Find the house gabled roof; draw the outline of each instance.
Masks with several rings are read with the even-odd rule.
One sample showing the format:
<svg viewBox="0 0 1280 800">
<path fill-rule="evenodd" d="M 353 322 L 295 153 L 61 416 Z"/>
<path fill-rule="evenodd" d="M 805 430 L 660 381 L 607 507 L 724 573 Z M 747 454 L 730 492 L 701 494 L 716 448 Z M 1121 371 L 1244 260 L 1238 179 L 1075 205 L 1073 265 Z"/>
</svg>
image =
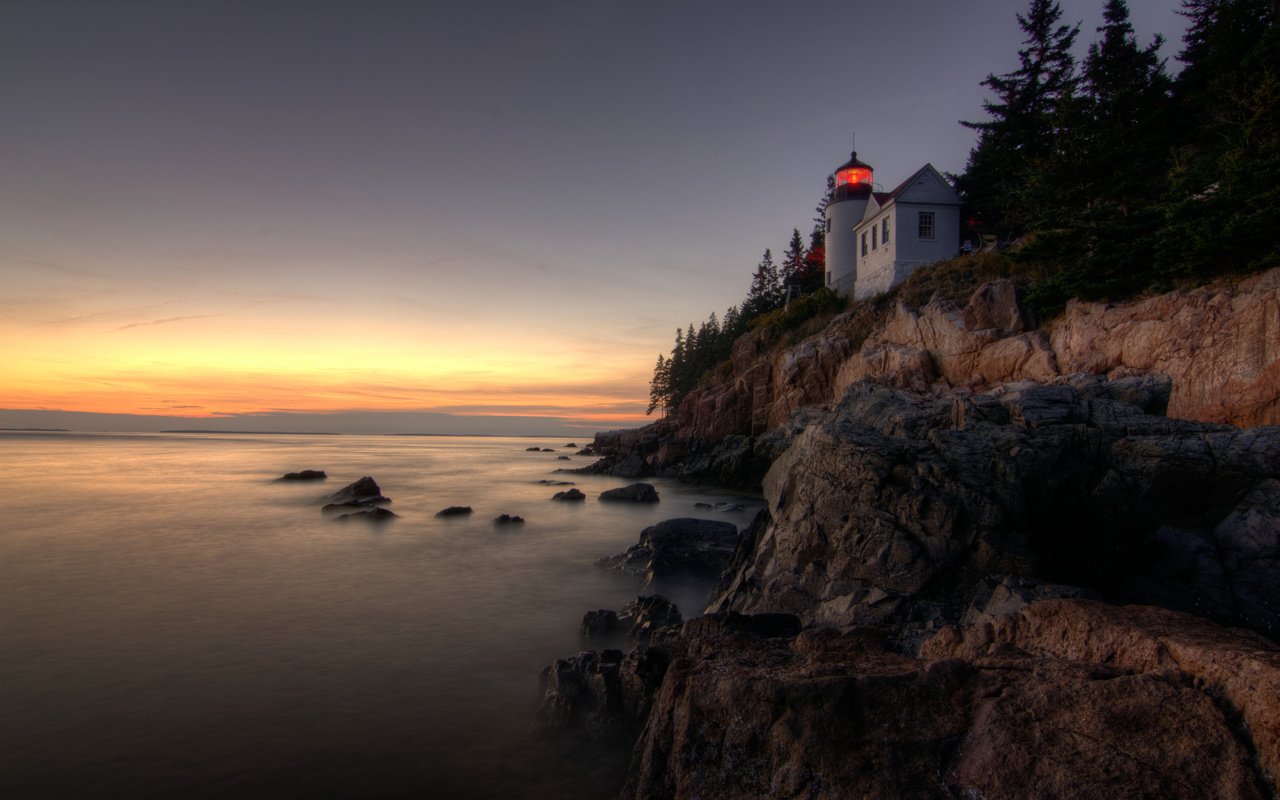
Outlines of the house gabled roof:
<svg viewBox="0 0 1280 800">
<path fill-rule="evenodd" d="M 919 202 L 937 205 L 960 205 L 960 201 L 953 188 L 931 163 L 926 164 L 889 192 L 873 192 L 871 200 L 867 206 L 862 220 L 855 228 L 859 227 L 872 217 L 878 214 L 891 204 L 899 202 Z M 919 196 L 931 188 L 936 196 L 926 198 Z"/>
</svg>

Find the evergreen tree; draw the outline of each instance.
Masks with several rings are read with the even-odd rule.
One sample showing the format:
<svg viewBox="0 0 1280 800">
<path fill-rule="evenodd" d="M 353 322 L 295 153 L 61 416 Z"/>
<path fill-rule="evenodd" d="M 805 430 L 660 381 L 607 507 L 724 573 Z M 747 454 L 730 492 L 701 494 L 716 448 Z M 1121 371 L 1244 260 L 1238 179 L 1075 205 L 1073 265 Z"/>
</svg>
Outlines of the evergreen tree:
<svg viewBox="0 0 1280 800">
<path fill-rule="evenodd" d="M 826 208 L 834 196 L 835 188 L 835 174 L 829 174 L 826 179 L 826 186 L 822 197 L 815 209 L 815 215 L 813 219 L 814 227 L 811 236 L 811 249 L 814 244 L 814 236 L 818 237 L 821 244 L 825 244 L 826 220 Z"/>
<path fill-rule="evenodd" d="M 670 407 L 669 362 L 659 353 L 650 386 L 650 397 L 649 404 L 646 410 L 646 415 L 652 414 L 655 409 L 661 408 L 664 415 Z"/>
<path fill-rule="evenodd" d="M 1054 154 L 1060 107 L 1070 102 L 1075 90 L 1075 63 L 1070 51 L 1080 26 L 1061 24 L 1062 10 L 1054 0 L 1032 0 L 1027 15 L 1017 14 L 1018 23 L 1027 37 L 1018 53 L 1019 69 L 1004 75 L 991 74 L 982 82 L 996 97 L 983 103 L 989 119 L 981 122 L 961 122 L 978 133 L 978 142 L 972 151 L 959 187 L 971 212 L 983 230 L 1006 238 L 1024 232 L 1038 215 L 1024 188 L 1034 164 Z"/>
<path fill-rule="evenodd" d="M 822 227 L 816 227 L 811 233 L 809 247 L 805 254 L 801 282 L 802 290 L 805 294 L 815 291 L 825 286 L 825 238 Z"/>
<path fill-rule="evenodd" d="M 752 277 L 752 283 L 742 309 L 742 316 L 749 320 L 780 307 L 783 303 L 784 297 L 780 275 L 772 259 L 771 250 L 766 249 Z"/>
<path fill-rule="evenodd" d="M 1184 0 L 1183 13 L 1190 20 L 1180 59 L 1186 64 L 1175 85 L 1176 119 L 1186 124 L 1173 170 L 1160 251 L 1162 269 L 1173 276 L 1207 275 L 1276 265 L 1280 257 L 1280 169 L 1280 10 L 1274 0 Z"/>
<path fill-rule="evenodd" d="M 1058 262 L 1061 270 L 1052 280 L 1060 297 L 1123 295 L 1144 287 L 1151 277 L 1156 236 L 1162 214 L 1159 201 L 1165 190 L 1171 144 L 1169 120 L 1171 83 L 1157 54 L 1163 40 L 1157 36 L 1147 48 L 1138 46 L 1125 0 L 1106 0 L 1100 40 L 1090 45 L 1082 70 L 1082 93 L 1059 107 L 1058 148 L 1028 176 L 1028 192 L 1040 198 L 1035 205 L 1040 215 L 1033 223 L 1040 233 L 1031 255 Z"/>
<path fill-rule="evenodd" d="M 804 270 L 804 262 L 805 246 L 798 228 L 793 228 L 793 233 L 787 249 L 784 253 L 782 265 L 782 281 L 785 287 L 799 284 Z"/>
</svg>

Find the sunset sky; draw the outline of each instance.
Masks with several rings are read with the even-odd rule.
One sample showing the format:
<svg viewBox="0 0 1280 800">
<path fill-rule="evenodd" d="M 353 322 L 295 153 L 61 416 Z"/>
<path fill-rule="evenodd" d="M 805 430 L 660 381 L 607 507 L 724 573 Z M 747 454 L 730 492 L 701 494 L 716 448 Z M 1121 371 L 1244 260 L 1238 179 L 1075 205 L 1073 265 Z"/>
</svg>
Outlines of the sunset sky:
<svg viewBox="0 0 1280 800">
<path fill-rule="evenodd" d="M 889 188 L 926 162 L 959 172 L 974 138 L 957 120 L 982 118 L 983 76 L 1015 69 L 1024 0 L 862 2 L 504 2 L 215 0 L 184 2 L 19 0 L 0 7 L 0 425 L 140 431 L 195 428 L 384 432 L 575 434 L 642 423 L 651 368 L 680 327 L 741 301 L 763 249 L 783 250 L 794 226 L 807 235 L 828 172 L 848 157 L 854 130 L 859 155 Z M 1174 1 L 1130 3 L 1141 42 L 1162 31 L 1174 56 L 1183 27 Z M 1069 20 L 1082 20 L 1081 55 L 1100 21 L 1102 0 L 1062 2 Z"/>
</svg>

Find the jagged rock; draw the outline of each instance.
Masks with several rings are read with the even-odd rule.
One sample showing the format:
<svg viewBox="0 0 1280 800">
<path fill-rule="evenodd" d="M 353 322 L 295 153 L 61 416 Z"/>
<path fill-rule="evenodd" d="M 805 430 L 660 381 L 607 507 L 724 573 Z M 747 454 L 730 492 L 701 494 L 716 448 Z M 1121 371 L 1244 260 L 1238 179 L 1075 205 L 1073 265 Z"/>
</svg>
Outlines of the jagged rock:
<svg viewBox="0 0 1280 800">
<path fill-rule="evenodd" d="M 551 500 L 562 501 L 584 501 L 586 496 L 583 492 L 575 488 L 555 493 Z"/>
<path fill-rule="evenodd" d="M 619 629 L 619 618 L 617 613 L 611 610 L 600 609 L 593 611 L 588 611 L 584 616 L 580 628 L 581 635 L 586 638 L 594 638 L 604 636 L 613 633 Z"/>
<path fill-rule="evenodd" d="M 365 504 L 382 504 L 391 502 L 389 498 L 382 496 L 380 487 L 372 477 L 365 476 L 326 497 L 325 501 L 330 504 L 339 505 L 352 503 Z"/>
<path fill-rule="evenodd" d="M 922 393 L 946 392 L 959 387 L 982 392 L 1003 384 L 1030 379 L 1042 383 L 1083 375 L 1168 381 L 1167 414 L 1178 418 L 1252 426 L 1280 422 L 1280 268 L 1234 283 L 1224 283 L 1122 303 L 1073 302 L 1043 330 L 1031 330 L 1012 284 L 1001 280 L 978 288 L 963 307 L 939 300 L 916 309 L 886 301 L 863 303 L 836 317 L 823 331 L 781 348 L 767 328 L 744 336 L 735 343 L 727 371 L 688 393 L 675 415 L 640 429 L 599 434 L 594 445 L 606 461 L 597 471 L 631 477 L 668 474 L 733 436 L 750 438 L 785 424 L 799 409 L 838 402 L 850 386 L 862 380 Z M 1127 399 L 1150 413 L 1163 413 L 1159 407 Z"/>
<path fill-rule="evenodd" d="M 640 596 L 625 606 L 618 618 L 621 623 L 629 627 L 627 634 L 627 640 L 643 645 L 649 643 L 655 631 L 683 623 L 679 608 L 661 595 Z"/>
<path fill-rule="evenodd" d="M 697 502 L 693 505 L 698 509 L 719 512 L 729 512 L 742 510 L 745 506 L 740 503 L 721 501 L 716 503 Z"/>
<path fill-rule="evenodd" d="M 979 661 L 1013 651 L 1039 658 L 1105 665 L 1124 674 L 1139 676 L 1169 676 L 1173 685 L 1193 687 L 1228 706 L 1230 715 L 1245 723 L 1246 746 L 1251 744 L 1274 792 L 1280 772 L 1280 648 L 1263 637 L 1238 630 L 1228 630 L 1206 620 L 1155 607 L 1117 607 L 1086 600 L 1047 600 L 982 625 L 945 629 L 923 646 L 921 655 L 930 659 L 960 658 Z M 1211 760 L 1231 751 L 1234 737 L 1189 720 L 1159 731 L 1141 724 L 1137 714 L 1151 715 L 1159 709 L 1143 708 L 1132 697 L 1124 702 L 1125 723 L 1149 744 L 1143 749 L 1173 752 L 1186 740 L 1204 736 L 1203 754 Z M 1201 796 L 1226 797 L 1238 795 L 1240 765 L 1220 764 L 1215 769 L 1226 768 L 1220 781 L 1202 773 Z M 1192 751 L 1173 773 L 1189 792 L 1195 785 L 1186 768 L 1205 770 L 1209 765 Z M 1011 737 L 993 737 L 998 745 Z M 1137 754 L 1123 746 L 1118 752 Z"/>
<path fill-rule="evenodd" d="M 441 517 L 447 517 L 467 515 L 471 514 L 474 510 L 469 506 L 449 506 L 437 512 L 434 516 Z"/>
<path fill-rule="evenodd" d="M 980 586 L 955 583 L 965 575 L 1006 574 L 1091 588 L 1122 600 L 1160 603 L 1269 632 L 1280 631 L 1280 604 L 1273 601 L 1280 555 L 1270 534 L 1280 513 L 1280 427 L 1243 431 L 1143 415 L 1138 408 L 1095 391 L 1091 397 L 1068 385 L 1015 387 L 999 395 L 933 399 L 860 383 L 833 412 L 809 427 L 775 463 L 764 483 L 772 522 L 760 535 L 750 562 L 741 564 L 714 607 L 747 611 L 782 610 L 814 623 L 895 625 L 906 644 L 964 616 Z M 926 586 L 954 585 L 948 594 L 924 599 Z"/>
<path fill-rule="evenodd" d="M 627 486 L 604 491 L 599 496 L 599 500 L 610 501 L 619 501 L 648 503 L 659 502 L 659 496 L 656 490 L 651 484 L 643 483 L 635 483 Z"/>
<path fill-rule="evenodd" d="M 542 719 L 559 729 L 635 747 L 622 798 L 873 797 L 877 798 L 970 797 L 1005 800 L 1033 797 L 1137 797 L 1263 799 L 1271 794 L 1266 756 L 1280 730 L 1273 717 L 1280 655 L 1270 644 L 1176 612 L 1108 607 L 1074 599 L 1035 603 L 1005 623 L 943 630 L 917 659 L 888 649 L 876 629 L 800 628 L 796 618 L 710 614 L 658 633 L 649 648 L 627 655 L 612 650 L 559 660 L 548 671 Z"/>
<path fill-rule="evenodd" d="M 515 515 L 511 515 L 504 513 L 493 519 L 494 525 L 524 524 L 525 520 L 521 516 Z"/>
<path fill-rule="evenodd" d="M 737 528 L 731 523 L 690 518 L 676 518 L 645 528 L 641 533 L 638 543 L 622 554 L 599 560 L 600 565 L 645 578 L 645 586 L 664 586 L 686 581 L 716 583 L 733 556 L 738 540 Z"/>
<path fill-rule="evenodd" d="M 325 471 L 321 470 L 312 470 L 308 469 L 297 472 L 289 472 L 276 479 L 277 482 L 290 481 L 314 481 L 327 479 L 327 475 Z"/>
<path fill-rule="evenodd" d="M 348 512 L 334 516 L 333 521 L 345 522 L 355 519 L 361 519 L 373 522 L 384 522 L 399 516 L 388 509 L 374 505 L 365 505 Z"/>
</svg>

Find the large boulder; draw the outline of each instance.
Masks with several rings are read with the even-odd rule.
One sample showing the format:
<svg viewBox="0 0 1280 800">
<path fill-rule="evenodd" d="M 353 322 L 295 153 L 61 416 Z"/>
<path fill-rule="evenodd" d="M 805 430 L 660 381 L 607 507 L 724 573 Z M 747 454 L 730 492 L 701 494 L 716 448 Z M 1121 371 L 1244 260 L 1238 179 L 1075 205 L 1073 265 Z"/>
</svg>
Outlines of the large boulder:
<svg viewBox="0 0 1280 800">
<path fill-rule="evenodd" d="M 598 564 L 644 578 L 646 587 L 664 587 L 682 583 L 704 583 L 711 586 L 718 581 L 734 554 L 739 538 L 736 526 L 728 522 L 691 518 L 676 518 L 645 528 L 641 533 L 638 543 L 619 555 L 601 559 Z"/>
<path fill-rule="evenodd" d="M 390 499 L 382 495 L 380 487 L 372 477 L 365 476 L 326 497 L 325 502 L 332 505 L 339 506 L 349 504 L 380 504 L 391 503 Z"/>
<path fill-rule="evenodd" d="M 650 483 L 636 483 L 626 486 L 604 491 L 599 495 L 599 499 L 605 501 L 614 501 L 648 503 L 659 502 L 659 496 L 656 490 Z"/>
</svg>

